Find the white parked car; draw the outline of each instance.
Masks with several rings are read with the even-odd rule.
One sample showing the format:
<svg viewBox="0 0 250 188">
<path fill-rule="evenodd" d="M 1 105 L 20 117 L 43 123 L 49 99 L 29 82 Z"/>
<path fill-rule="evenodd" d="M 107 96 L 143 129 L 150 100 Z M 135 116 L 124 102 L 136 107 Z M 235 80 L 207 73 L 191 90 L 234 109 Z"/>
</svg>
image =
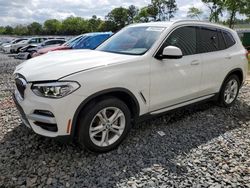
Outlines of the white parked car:
<svg viewBox="0 0 250 188">
<path fill-rule="evenodd" d="M 18 53 L 22 47 L 23 48 L 25 46 L 29 45 L 30 44 L 37 44 L 41 43 L 49 38 L 43 37 L 32 37 L 32 38 L 25 40 L 22 41 L 15 44 L 12 44 L 11 47 L 10 52 L 13 53 Z"/>
<path fill-rule="evenodd" d="M 2 44 L 0 47 L 1 50 L 5 53 L 10 53 L 11 46 L 25 40 L 28 40 L 24 38 L 16 38 L 18 39 L 13 39 L 11 42 Z"/>
<path fill-rule="evenodd" d="M 23 59 L 26 60 L 31 58 L 33 53 L 37 52 L 40 49 L 47 47 L 53 47 L 58 46 L 66 42 L 65 39 L 49 39 L 39 44 L 30 44 L 26 46 L 25 46 L 18 51 L 20 51 L 16 56 L 15 58 L 19 59 Z"/>
<path fill-rule="evenodd" d="M 74 139 L 90 150 L 96 152 L 106 152 L 117 147 L 126 136 L 131 127 L 131 123 L 136 123 L 144 118 L 164 113 L 170 110 L 208 99 L 212 99 L 224 107 L 230 107 L 236 100 L 239 90 L 246 78 L 248 63 L 245 50 L 236 32 L 228 28 L 218 25 L 195 21 L 177 21 L 169 22 L 146 23 L 131 25 L 123 29 L 106 41 L 95 50 L 57 51 L 32 59 L 18 66 L 15 71 L 16 83 L 16 89 L 14 99 L 21 114 L 24 124 L 31 128 L 35 133 L 49 137 L 61 137 Z"/>
</svg>

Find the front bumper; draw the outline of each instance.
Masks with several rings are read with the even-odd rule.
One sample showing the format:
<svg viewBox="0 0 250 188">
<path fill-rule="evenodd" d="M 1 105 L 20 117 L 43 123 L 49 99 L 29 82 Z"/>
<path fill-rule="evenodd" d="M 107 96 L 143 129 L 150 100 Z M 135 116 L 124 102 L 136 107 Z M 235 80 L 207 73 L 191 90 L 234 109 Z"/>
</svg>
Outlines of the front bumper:
<svg viewBox="0 0 250 188">
<path fill-rule="evenodd" d="M 19 104 L 15 95 L 15 93 L 13 93 L 12 96 L 14 102 L 18 111 L 19 111 L 21 119 L 24 124 L 25 125 L 29 128 L 31 128 L 31 127 L 25 114 L 25 113 L 22 108 Z"/>
<path fill-rule="evenodd" d="M 3 47 L 3 52 L 6 53 L 10 53 L 11 47 Z"/>
<path fill-rule="evenodd" d="M 15 57 L 18 59 L 24 59 L 25 60 L 29 58 L 27 57 L 31 54 L 27 52 L 22 52 L 18 53 L 19 54 Z"/>
<path fill-rule="evenodd" d="M 75 112 L 79 105 L 79 100 L 82 100 L 82 96 L 77 96 L 77 95 L 69 97 L 69 96 L 59 99 L 50 99 L 36 96 L 28 87 L 25 91 L 24 100 L 16 89 L 13 95 L 13 99 L 21 116 L 22 121 L 26 126 L 30 128 L 36 133 L 43 136 L 50 137 L 55 137 L 61 140 L 67 140 L 74 137 L 71 134 L 72 122 Z M 37 111 L 42 111 L 51 112 L 52 115 L 42 114 L 43 113 L 38 114 Z"/>
</svg>

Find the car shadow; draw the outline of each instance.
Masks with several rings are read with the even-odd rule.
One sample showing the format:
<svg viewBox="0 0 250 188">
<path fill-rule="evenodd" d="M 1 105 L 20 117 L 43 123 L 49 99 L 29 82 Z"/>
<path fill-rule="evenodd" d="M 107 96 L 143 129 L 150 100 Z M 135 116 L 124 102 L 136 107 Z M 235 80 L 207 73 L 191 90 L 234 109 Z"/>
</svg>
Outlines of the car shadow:
<svg viewBox="0 0 250 188">
<path fill-rule="evenodd" d="M 135 126 L 122 144 L 116 150 L 103 154 L 94 154 L 87 151 L 74 144 L 62 144 L 52 139 L 46 138 L 35 134 L 23 125 L 18 126 L 6 134 L 0 142 L 1 159 L 0 172 L 2 179 L 3 185 L 27 185 L 27 177 L 36 178 L 34 185 L 44 185 L 49 184 L 53 186 L 64 186 L 67 181 L 70 186 L 85 187 L 110 187 L 115 186 L 120 182 L 134 176 L 144 170 L 157 164 L 177 176 L 187 173 L 187 168 L 176 164 L 175 159 L 178 155 L 184 155 L 193 149 L 221 135 L 230 130 L 235 129 L 240 127 L 239 120 L 243 123 L 249 121 L 250 106 L 242 101 L 237 101 L 233 107 L 227 109 L 218 107 L 211 103 L 206 103 L 180 109 L 172 113 L 146 121 Z M 166 135 L 160 136 L 157 131 L 161 131 Z M 47 182 L 49 178 L 52 182 Z"/>
</svg>

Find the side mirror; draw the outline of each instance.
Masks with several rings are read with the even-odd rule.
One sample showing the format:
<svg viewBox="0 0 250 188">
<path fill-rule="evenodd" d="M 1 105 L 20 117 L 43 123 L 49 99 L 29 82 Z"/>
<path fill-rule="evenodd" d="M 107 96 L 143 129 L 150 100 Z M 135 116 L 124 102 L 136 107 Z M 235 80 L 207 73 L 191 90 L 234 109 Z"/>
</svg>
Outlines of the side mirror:
<svg viewBox="0 0 250 188">
<path fill-rule="evenodd" d="M 179 59 L 183 57 L 183 54 L 180 48 L 173 46 L 168 46 L 164 48 L 162 53 L 163 54 L 159 55 L 159 59 Z"/>
</svg>

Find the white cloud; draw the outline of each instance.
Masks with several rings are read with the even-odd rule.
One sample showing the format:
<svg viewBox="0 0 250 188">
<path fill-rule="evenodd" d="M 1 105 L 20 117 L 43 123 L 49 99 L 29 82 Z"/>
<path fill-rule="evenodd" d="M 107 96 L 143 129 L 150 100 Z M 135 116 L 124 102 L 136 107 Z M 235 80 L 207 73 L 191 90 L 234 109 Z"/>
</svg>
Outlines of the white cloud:
<svg viewBox="0 0 250 188">
<path fill-rule="evenodd" d="M 92 0 L 0 0 L 0 25 L 7 25 L 28 24 L 35 21 L 42 23 L 47 19 L 54 18 L 62 20 L 69 16 L 78 16 L 88 18 L 93 15 L 97 15 L 99 17 L 104 18 L 107 13 L 116 7 L 122 6 L 127 7 L 132 4 L 138 7 L 146 6 L 152 1 L 150 0 Z M 186 18 L 187 12 L 190 7 L 193 6 L 201 8 L 205 13 L 207 9 L 205 5 L 199 0 L 177 0 L 178 10 L 175 16 L 175 20 L 176 19 Z"/>
</svg>

